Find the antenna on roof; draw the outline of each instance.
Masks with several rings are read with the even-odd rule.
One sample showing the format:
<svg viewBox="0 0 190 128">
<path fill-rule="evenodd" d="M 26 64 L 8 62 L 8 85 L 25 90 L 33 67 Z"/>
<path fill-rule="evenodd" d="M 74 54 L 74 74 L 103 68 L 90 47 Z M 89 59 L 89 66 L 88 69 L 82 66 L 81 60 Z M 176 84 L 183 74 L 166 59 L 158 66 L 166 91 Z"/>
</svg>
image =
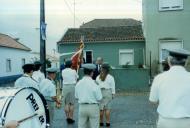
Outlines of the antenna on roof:
<svg viewBox="0 0 190 128">
<path fill-rule="evenodd" d="M 75 0 L 74 1 L 74 29 L 75 27 L 75 7 L 76 5 Z"/>
</svg>

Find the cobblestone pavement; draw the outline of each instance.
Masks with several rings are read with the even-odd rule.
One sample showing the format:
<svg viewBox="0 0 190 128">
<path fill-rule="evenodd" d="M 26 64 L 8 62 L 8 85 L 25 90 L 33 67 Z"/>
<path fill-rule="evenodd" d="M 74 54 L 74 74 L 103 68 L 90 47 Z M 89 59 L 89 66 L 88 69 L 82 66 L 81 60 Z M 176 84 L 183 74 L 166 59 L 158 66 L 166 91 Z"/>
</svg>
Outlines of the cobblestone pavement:
<svg viewBox="0 0 190 128">
<path fill-rule="evenodd" d="M 116 96 L 114 100 L 113 99 L 111 118 L 111 127 L 109 128 L 156 128 L 155 126 L 157 117 L 156 108 L 157 107 L 153 106 L 149 103 L 147 94 L 134 94 L 130 95 L 124 95 Z M 74 117 L 76 121 L 74 125 L 67 125 L 65 118 L 63 109 L 56 109 L 55 111 L 55 115 L 53 124 L 53 128 L 77 128 L 78 118 L 77 120 L 78 106 L 77 104 L 75 108 L 75 113 Z"/>
</svg>

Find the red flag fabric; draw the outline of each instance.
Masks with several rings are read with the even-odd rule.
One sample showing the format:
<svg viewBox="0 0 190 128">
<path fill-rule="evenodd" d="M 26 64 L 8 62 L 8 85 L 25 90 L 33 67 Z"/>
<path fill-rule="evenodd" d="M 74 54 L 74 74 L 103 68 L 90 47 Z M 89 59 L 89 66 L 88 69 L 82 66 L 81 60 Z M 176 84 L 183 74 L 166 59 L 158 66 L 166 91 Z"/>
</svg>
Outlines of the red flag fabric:
<svg viewBox="0 0 190 128">
<path fill-rule="evenodd" d="M 77 51 L 71 58 L 72 64 L 72 68 L 76 70 L 77 72 L 79 68 L 81 63 L 82 63 L 83 58 L 83 54 L 82 51 L 83 53 L 84 44 L 82 40 L 81 39 L 81 43 Z"/>
</svg>

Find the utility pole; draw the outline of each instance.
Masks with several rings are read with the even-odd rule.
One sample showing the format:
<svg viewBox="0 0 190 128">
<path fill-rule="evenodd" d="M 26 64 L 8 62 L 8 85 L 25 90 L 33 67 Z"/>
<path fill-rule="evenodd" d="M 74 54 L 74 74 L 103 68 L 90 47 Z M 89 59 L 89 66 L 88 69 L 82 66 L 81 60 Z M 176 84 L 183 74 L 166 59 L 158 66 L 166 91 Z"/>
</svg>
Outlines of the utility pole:
<svg viewBox="0 0 190 128">
<path fill-rule="evenodd" d="M 40 0 L 40 60 L 42 64 L 42 73 L 43 71 L 46 77 L 46 30 L 45 15 L 45 4 L 44 0 Z"/>
</svg>

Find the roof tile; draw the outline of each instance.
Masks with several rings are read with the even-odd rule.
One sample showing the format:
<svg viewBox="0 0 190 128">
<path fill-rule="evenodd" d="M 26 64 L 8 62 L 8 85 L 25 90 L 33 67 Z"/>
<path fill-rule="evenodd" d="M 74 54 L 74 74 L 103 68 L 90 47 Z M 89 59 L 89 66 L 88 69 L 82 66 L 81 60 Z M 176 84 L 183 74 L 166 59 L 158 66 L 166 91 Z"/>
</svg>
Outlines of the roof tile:
<svg viewBox="0 0 190 128">
<path fill-rule="evenodd" d="M 7 35 L 3 34 L 0 33 L 0 47 L 5 47 L 19 49 L 27 51 L 31 51 L 31 49 L 24 45 L 20 43 L 14 39 Z"/>
</svg>

